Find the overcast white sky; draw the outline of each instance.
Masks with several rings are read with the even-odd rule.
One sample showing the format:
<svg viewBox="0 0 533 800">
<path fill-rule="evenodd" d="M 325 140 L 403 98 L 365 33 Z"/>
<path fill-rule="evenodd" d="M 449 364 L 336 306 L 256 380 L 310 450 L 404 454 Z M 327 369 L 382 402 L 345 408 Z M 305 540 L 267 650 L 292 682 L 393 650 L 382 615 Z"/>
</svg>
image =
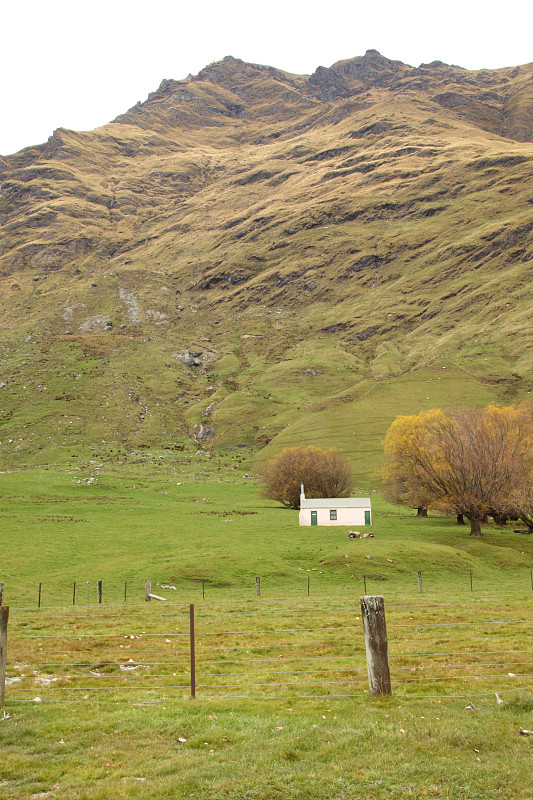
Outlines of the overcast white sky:
<svg viewBox="0 0 533 800">
<path fill-rule="evenodd" d="M 362 55 L 373 47 L 388 57 L 413 65 L 438 59 L 471 69 L 513 66 L 533 61 L 533 4 L 528 0 L 509 0 L 496 6 L 489 0 L 443 0 L 434 4 L 425 0 L 382 0 L 378 2 L 351 0 L 324 0 L 317 4 L 286 0 L 253 1 L 249 0 L 173 0 L 90 0 L 4 0 L 1 16 L 0 65 L 0 154 L 9 154 L 31 144 L 43 143 L 57 126 L 86 131 L 106 123 L 155 90 L 163 78 L 180 79 L 227 55 L 306 75 L 320 65 L 327 66 L 341 59 Z"/>
</svg>

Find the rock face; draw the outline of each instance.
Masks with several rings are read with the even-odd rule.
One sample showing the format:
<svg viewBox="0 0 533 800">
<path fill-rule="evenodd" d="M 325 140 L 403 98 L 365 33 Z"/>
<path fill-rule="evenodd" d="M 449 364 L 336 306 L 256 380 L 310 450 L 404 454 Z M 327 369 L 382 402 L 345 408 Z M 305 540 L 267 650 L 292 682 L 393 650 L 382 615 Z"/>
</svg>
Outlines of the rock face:
<svg viewBox="0 0 533 800">
<path fill-rule="evenodd" d="M 215 430 L 213 426 L 205 426 L 202 424 L 200 424 L 199 430 L 196 432 L 195 437 L 198 442 L 203 442 L 212 438 L 215 434 Z"/>
<path fill-rule="evenodd" d="M 322 67 L 318 67 L 316 71 L 310 77 L 308 83 L 309 88 L 316 93 L 317 97 L 323 100 L 333 100 L 337 98 L 346 97 L 350 96 L 350 91 L 346 82 L 333 69 L 329 69 Z"/>
<path fill-rule="evenodd" d="M 186 366 L 193 367 L 199 367 L 203 364 L 200 358 L 196 357 L 189 353 L 183 357 L 183 361 Z"/>
</svg>

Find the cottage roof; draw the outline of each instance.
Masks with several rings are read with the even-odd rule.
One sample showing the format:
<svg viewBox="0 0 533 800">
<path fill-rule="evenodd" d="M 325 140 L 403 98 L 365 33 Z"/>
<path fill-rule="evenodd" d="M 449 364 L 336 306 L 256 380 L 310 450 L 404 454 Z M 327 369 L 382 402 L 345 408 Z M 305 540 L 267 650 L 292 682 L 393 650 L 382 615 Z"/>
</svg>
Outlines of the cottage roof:
<svg viewBox="0 0 533 800">
<path fill-rule="evenodd" d="M 371 508 L 371 502 L 370 498 L 305 498 L 301 500 L 301 509 L 309 509 L 328 508 L 332 509 L 341 508 Z"/>
</svg>

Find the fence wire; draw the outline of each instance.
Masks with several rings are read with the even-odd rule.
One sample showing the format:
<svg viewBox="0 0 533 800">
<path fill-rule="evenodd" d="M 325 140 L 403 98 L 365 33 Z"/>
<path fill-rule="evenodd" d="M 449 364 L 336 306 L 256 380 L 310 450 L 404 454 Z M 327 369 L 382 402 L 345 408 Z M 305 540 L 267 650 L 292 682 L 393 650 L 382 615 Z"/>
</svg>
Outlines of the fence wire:
<svg viewBox="0 0 533 800">
<path fill-rule="evenodd" d="M 193 683 L 197 698 L 225 701 L 368 698 L 368 682 L 360 607 L 353 602 L 265 603 L 258 599 L 252 603 L 204 605 L 195 614 L 195 664 L 191 663 L 189 606 L 179 602 L 162 610 L 153 603 L 126 607 L 122 613 L 109 613 L 108 607 L 93 607 L 82 614 L 79 609 L 11 610 L 6 683 L 6 704 L 20 702 L 86 702 L 94 697 L 118 704 L 162 704 L 182 701 L 190 696 Z M 460 699 L 531 690 L 533 641 L 533 599 L 516 596 L 502 604 L 467 597 L 456 604 L 419 600 L 415 603 L 386 602 L 387 623 L 393 693 L 403 698 Z M 235 627 L 230 624 L 238 615 L 242 623 Z M 462 694 L 457 693 L 457 684 L 465 686 Z"/>
</svg>

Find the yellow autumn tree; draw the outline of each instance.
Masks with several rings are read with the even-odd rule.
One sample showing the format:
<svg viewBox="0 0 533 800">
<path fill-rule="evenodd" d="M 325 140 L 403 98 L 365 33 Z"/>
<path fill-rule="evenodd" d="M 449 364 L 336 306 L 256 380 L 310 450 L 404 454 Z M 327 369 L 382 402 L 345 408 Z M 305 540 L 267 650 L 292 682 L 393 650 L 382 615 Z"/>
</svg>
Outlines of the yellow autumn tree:
<svg viewBox="0 0 533 800">
<path fill-rule="evenodd" d="M 385 466 L 382 470 L 380 476 L 384 496 L 392 502 L 418 509 L 417 516 L 422 517 L 427 516 L 427 510 L 431 505 L 433 498 L 423 487 L 415 475 L 416 453 L 418 449 L 429 444 L 424 441 L 423 421 L 419 416 L 399 416 L 392 424 L 383 443 L 385 458 Z"/>
<path fill-rule="evenodd" d="M 350 493 L 352 481 L 352 470 L 349 461 L 342 452 L 332 449 L 327 451 L 311 446 L 286 448 L 266 464 L 262 473 L 262 496 L 281 502 L 286 507 L 299 509 L 301 484 L 304 484 L 306 497 L 347 497 Z"/>
<path fill-rule="evenodd" d="M 417 506 L 424 503 L 469 518 L 472 536 L 481 536 L 481 519 L 487 512 L 507 513 L 511 507 L 513 489 L 524 470 L 524 451 L 525 417 L 515 406 L 501 407 L 492 405 L 485 407 L 470 407 L 447 411 L 436 409 L 408 417 L 399 417 L 391 426 L 384 441 L 385 459 L 383 482 L 387 485 L 389 496 L 399 502 Z"/>
<path fill-rule="evenodd" d="M 528 526 L 528 533 L 533 534 L 533 406 L 532 402 L 522 403 L 516 411 L 520 415 L 522 435 L 520 456 L 521 462 L 521 468 L 517 475 L 511 490 L 509 503 L 506 513 L 519 518 Z"/>
</svg>

